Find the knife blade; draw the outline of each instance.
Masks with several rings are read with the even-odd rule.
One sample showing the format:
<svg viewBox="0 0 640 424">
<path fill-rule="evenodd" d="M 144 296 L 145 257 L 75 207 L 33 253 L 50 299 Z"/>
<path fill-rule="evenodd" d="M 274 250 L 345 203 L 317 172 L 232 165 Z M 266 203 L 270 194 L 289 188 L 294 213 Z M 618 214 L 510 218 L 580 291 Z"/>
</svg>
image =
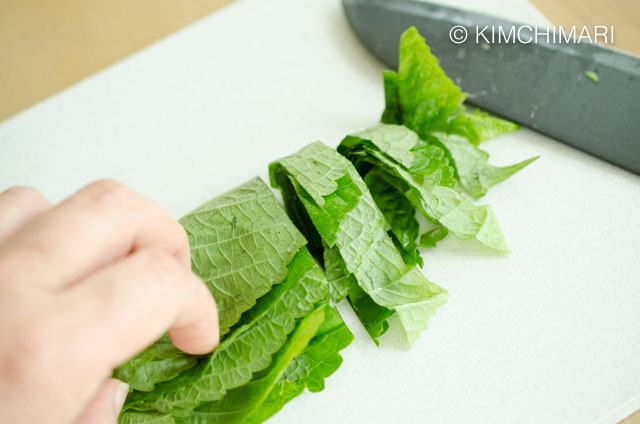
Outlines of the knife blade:
<svg viewBox="0 0 640 424">
<path fill-rule="evenodd" d="M 588 43 L 553 43 L 553 39 L 538 38 L 537 43 L 486 43 L 481 36 L 476 43 L 477 28 L 490 27 L 482 33 L 490 40 L 491 34 L 522 25 L 487 15 L 419 1 L 405 0 L 342 0 L 347 19 L 364 45 L 386 64 L 396 68 L 398 61 L 398 44 L 402 32 L 414 25 L 424 38 L 448 76 L 469 94 L 467 101 L 486 110 L 505 117 L 632 172 L 640 175 L 640 59 L 619 51 Z M 450 30 L 456 26 L 464 26 L 469 37 L 458 45 L 450 40 Z M 589 78 L 591 71 L 598 76 L 598 83 Z"/>
</svg>

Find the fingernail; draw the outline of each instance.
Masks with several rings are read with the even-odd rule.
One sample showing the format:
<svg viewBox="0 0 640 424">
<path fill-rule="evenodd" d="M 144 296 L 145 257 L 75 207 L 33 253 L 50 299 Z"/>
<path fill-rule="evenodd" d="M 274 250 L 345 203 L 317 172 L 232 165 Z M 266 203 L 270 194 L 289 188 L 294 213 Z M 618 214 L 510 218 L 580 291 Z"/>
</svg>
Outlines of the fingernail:
<svg viewBox="0 0 640 424">
<path fill-rule="evenodd" d="M 116 417 L 119 416 L 123 406 L 128 394 L 129 389 L 129 385 L 123 382 L 120 382 L 115 394 L 114 402 Z"/>
</svg>

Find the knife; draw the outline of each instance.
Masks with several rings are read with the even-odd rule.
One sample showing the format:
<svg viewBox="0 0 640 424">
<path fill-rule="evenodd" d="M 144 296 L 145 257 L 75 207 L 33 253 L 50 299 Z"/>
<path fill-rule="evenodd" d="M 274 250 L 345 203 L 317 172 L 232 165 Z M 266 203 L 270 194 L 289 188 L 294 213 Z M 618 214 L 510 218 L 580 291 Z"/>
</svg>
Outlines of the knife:
<svg viewBox="0 0 640 424">
<path fill-rule="evenodd" d="M 424 38 L 448 76 L 468 94 L 467 101 L 486 110 L 505 117 L 632 172 L 640 175 L 640 59 L 619 51 L 588 43 L 553 43 L 553 38 L 538 37 L 537 43 L 488 43 L 484 40 L 498 39 L 500 28 L 505 35 L 513 27 L 523 25 L 486 15 L 419 1 L 405 0 L 342 0 L 347 18 L 356 33 L 367 48 L 388 65 L 396 69 L 398 62 L 398 44 L 402 32 L 414 25 Z M 455 26 L 463 26 L 468 36 L 465 42 L 455 43 L 450 39 L 450 33 Z M 522 28 L 531 37 L 521 36 L 521 40 L 531 39 L 533 29 Z M 477 26 L 481 32 L 484 27 L 488 27 L 476 43 Z"/>
</svg>

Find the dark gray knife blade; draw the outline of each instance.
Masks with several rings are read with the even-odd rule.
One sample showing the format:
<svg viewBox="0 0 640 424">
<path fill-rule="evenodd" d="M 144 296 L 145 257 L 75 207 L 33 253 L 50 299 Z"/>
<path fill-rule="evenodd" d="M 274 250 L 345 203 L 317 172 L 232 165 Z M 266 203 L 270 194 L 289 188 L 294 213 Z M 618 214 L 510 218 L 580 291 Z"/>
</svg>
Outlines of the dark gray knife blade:
<svg viewBox="0 0 640 424">
<path fill-rule="evenodd" d="M 362 42 L 377 56 L 395 69 L 398 62 L 398 45 L 401 32 L 414 25 L 424 38 L 445 71 L 469 96 L 467 101 L 640 175 L 640 59 L 615 50 L 588 43 L 554 43 L 538 38 L 538 43 L 518 43 L 498 44 L 476 43 L 476 27 L 493 27 L 496 32 L 501 25 L 505 31 L 518 24 L 490 16 L 418 1 L 404 0 L 341 0 L 348 20 Z M 470 35 L 465 42 L 456 45 L 449 37 L 450 29 L 457 25 L 464 26 Z M 588 71 L 597 73 L 599 80 L 598 84 L 585 76 Z M 483 32 L 490 40 L 492 30 Z"/>
</svg>

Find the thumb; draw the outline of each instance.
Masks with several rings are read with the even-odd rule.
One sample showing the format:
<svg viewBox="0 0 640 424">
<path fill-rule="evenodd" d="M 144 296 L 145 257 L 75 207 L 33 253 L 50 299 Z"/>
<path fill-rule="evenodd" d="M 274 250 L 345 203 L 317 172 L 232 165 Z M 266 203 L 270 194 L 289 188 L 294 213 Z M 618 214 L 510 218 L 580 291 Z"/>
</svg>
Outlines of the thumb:
<svg viewBox="0 0 640 424">
<path fill-rule="evenodd" d="M 105 380 L 77 420 L 75 424 L 116 424 L 119 415 L 128 393 L 129 385 L 116 379 L 110 378 Z"/>
</svg>

